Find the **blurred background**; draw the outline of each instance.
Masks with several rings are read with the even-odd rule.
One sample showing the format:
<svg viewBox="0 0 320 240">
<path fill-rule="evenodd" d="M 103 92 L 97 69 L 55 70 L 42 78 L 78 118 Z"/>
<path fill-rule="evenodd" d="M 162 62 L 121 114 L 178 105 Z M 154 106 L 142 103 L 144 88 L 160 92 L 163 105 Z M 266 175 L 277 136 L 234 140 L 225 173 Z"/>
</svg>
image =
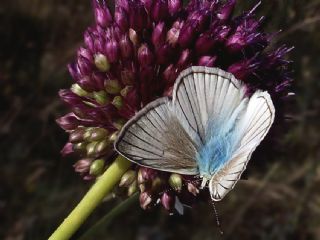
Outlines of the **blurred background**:
<svg viewBox="0 0 320 240">
<path fill-rule="evenodd" d="M 82 33 L 93 21 L 90 0 L 27 0 L 0 0 L 0 147 L 0 239 L 10 240 L 31 239 L 46 239 L 81 198 L 90 186 L 90 182 L 84 182 L 73 170 L 74 159 L 60 157 L 60 151 L 67 139 L 67 134 L 55 124 L 55 119 L 67 112 L 57 94 L 59 89 L 69 87 L 72 82 L 65 65 L 75 57 L 77 47 L 82 44 Z M 98 239 L 154 239 L 158 240 L 181 239 L 320 239 L 320 107 L 320 0 L 269 0 L 263 2 L 258 12 L 266 17 L 266 27 L 269 32 L 283 30 L 276 39 L 275 44 L 285 43 L 296 48 L 288 56 L 293 61 L 295 101 L 289 103 L 291 120 L 286 123 L 287 132 L 276 142 L 278 151 L 263 168 L 249 167 L 248 181 L 242 181 L 229 196 L 217 205 L 225 235 L 220 236 L 216 226 L 215 216 L 211 204 L 200 204 L 191 210 L 187 210 L 185 216 L 169 216 L 163 209 L 156 208 L 151 211 L 142 211 L 137 202 L 124 214 L 103 230 L 104 234 Z M 79 236 L 98 219 L 110 210 L 120 200 L 116 198 L 101 205 L 89 219 L 74 238 Z M 238 12 L 253 6 L 255 1 L 239 1 Z"/>
</svg>

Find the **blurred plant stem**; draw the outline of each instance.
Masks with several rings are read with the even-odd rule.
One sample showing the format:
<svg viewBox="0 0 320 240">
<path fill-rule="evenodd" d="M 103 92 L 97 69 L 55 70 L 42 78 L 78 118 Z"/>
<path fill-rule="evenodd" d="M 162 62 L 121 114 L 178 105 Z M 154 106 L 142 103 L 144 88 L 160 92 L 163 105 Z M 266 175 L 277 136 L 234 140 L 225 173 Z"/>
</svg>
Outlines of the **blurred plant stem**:
<svg viewBox="0 0 320 240">
<path fill-rule="evenodd" d="M 127 170 L 130 167 L 131 163 L 120 155 L 114 162 L 97 181 L 91 188 L 79 203 L 69 215 L 50 237 L 49 240 L 65 240 L 69 239 L 74 234 L 93 211 L 101 202 L 106 195 L 111 192 L 114 187 L 120 180 L 122 176 Z"/>
<path fill-rule="evenodd" d="M 133 204 L 138 202 L 139 195 L 137 192 L 134 194 L 124 201 L 123 201 L 103 217 L 93 226 L 78 239 L 81 240 L 87 240 L 94 239 L 99 236 L 103 230 L 105 230 L 107 226 L 111 223 L 114 218 L 117 217 L 125 212 L 128 208 L 132 206 Z"/>
</svg>

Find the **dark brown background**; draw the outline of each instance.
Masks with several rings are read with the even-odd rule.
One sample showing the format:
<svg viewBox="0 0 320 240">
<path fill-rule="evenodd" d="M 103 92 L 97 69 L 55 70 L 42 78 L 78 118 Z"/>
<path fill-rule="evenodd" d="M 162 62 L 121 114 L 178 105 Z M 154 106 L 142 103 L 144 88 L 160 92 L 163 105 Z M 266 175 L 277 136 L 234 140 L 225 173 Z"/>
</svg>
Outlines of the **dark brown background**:
<svg viewBox="0 0 320 240">
<path fill-rule="evenodd" d="M 90 0 L 27 0 L 1 0 L 0 7 L 0 157 L 1 161 L 0 174 L 0 238 L 8 240 L 29 239 L 46 239 L 49 235 L 85 193 L 90 184 L 83 182 L 73 171 L 72 166 L 74 159 L 62 159 L 59 152 L 68 137 L 56 124 L 55 119 L 67 111 L 58 98 L 57 93 L 60 88 L 68 87 L 71 83 L 71 79 L 66 70 L 66 64 L 74 58 L 77 47 L 81 44 L 83 30 L 93 22 Z M 249 168 L 249 180 L 237 185 L 236 189 L 222 202 L 217 205 L 222 221 L 223 227 L 230 239 L 320 239 L 320 170 L 319 166 L 320 156 L 320 96 L 320 0 L 299 1 L 287 0 L 265 0 L 259 10 L 259 14 L 267 16 L 266 27 L 269 31 L 284 30 L 279 35 L 277 45 L 285 42 L 296 47 L 289 56 L 293 61 L 295 83 L 296 101 L 291 104 L 293 118 L 288 124 L 290 131 L 277 141 L 280 152 L 262 169 Z M 136 204 L 106 229 L 102 239 L 202 239 L 224 239 L 217 234 L 213 211 L 210 205 L 202 204 L 187 212 L 185 216 L 170 216 L 160 209 L 156 209 L 151 212 L 144 212 Z M 116 199 L 102 205 L 87 222 L 78 235 L 116 204 Z M 253 1 L 240 1 L 238 12 L 253 5 Z"/>
</svg>

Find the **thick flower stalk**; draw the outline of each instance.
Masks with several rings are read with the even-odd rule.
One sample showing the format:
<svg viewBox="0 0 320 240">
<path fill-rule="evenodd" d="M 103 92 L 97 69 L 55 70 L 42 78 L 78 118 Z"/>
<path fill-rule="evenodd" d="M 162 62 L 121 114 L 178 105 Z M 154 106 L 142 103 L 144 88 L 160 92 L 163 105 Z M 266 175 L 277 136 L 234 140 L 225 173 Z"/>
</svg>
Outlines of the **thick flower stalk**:
<svg viewBox="0 0 320 240">
<path fill-rule="evenodd" d="M 181 0 L 115 0 L 115 9 L 110 10 L 104 1 L 94 1 L 95 24 L 87 29 L 84 35 L 84 45 L 79 48 L 76 60 L 67 67 L 75 83 L 71 87 L 60 91 L 60 97 L 70 108 L 71 112 L 57 120 L 60 126 L 69 133 L 69 141 L 62 150 L 62 155 L 74 153 L 79 159 L 74 165 L 75 171 L 80 173 L 84 179 L 89 180 L 99 177 L 117 156 L 113 148 L 113 143 L 123 125 L 140 109 L 151 101 L 162 96 L 171 95 L 173 84 L 180 72 L 189 66 L 196 65 L 220 68 L 234 74 L 236 78 L 246 83 L 248 94 L 257 89 L 268 90 L 277 106 L 289 95 L 291 81 L 288 63 L 284 58 L 291 49 L 284 46 L 274 49 L 267 48 L 275 35 L 263 32 L 262 25 L 264 18 L 257 18 L 254 13 L 259 4 L 252 9 L 238 16 L 233 16 L 233 11 L 237 0 L 222 1 L 218 0 L 192 0 L 184 7 Z M 172 174 L 134 165 L 122 176 L 119 186 L 127 189 L 128 196 L 140 190 L 140 203 L 143 210 L 159 204 L 169 211 L 174 213 L 176 201 L 190 205 L 199 199 L 206 199 L 207 195 L 205 191 L 199 189 L 199 183 L 195 177 Z M 277 114 L 278 119 L 283 116 Z"/>
</svg>

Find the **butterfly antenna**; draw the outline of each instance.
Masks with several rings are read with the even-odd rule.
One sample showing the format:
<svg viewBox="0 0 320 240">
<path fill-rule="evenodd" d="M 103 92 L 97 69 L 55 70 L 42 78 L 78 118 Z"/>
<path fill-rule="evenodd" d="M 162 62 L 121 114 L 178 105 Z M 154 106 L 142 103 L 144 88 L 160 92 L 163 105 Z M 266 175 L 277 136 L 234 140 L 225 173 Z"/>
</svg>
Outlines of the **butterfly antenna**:
<svg viewBox="0 0 320 240">
<path fill-rule="evenodd" d="M 221 235 L 225 234 L 224 233 L 219 219 L 218 213 L 215 206 L 215 204 L 212 200 L 212 205 L 214 210 L 216 221 L 217 227 Z"/>
</svg>

